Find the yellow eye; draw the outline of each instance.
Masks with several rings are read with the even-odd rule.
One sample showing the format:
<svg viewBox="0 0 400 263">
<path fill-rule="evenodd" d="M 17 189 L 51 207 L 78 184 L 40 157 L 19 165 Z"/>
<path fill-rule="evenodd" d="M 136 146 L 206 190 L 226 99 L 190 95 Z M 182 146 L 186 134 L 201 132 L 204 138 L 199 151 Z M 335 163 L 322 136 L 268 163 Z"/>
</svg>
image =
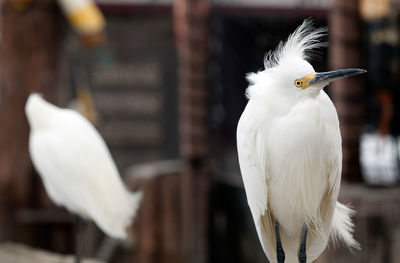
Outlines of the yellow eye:
<svg viewBox="0 0 400 263">
<path fill-rule="evenodd" d="M 296 87 L 302 87 L 303 86 L 303 82 L 300 80 L 295 80 L 295 83 L 294 83 Z"/>
</svg>

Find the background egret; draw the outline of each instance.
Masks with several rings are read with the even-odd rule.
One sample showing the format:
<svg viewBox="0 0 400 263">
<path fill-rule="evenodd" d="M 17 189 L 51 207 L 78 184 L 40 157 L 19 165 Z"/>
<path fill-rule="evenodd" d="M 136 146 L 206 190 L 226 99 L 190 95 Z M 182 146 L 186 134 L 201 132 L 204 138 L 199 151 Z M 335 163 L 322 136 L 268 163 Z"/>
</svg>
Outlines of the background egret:
<svg viewBox="0 0 400 263">
<path fill-rule="evenodd" d="M 124 185 L 109 151 L 103 139 L 90 122 L 77 112 L 72 110 L 59 108 L 47 102 L 39 94 L 31 94 L 27 101 L 25 110 L 31 128 L 29 144 L 30 154 L 33 162 L 41 177 L 46 190 L 51 199 L 58 205 L 62 206 L 84 218 L 93 220 L 102 231 L 111 237 L 119 239 L 127 238 L 127 229 L 138 208 L 142 196 L 140 192 L 131 194 Z"/>
<path fill-rule="evenodd" d="M 313 29 L 311 21 L 307 20 L 288 37 L 287 43 L 281 43 L 275 51 L 267 54 L 264 61 L 265 70 L 247 76 L 250 83 L 247 93 L 249 101 L 239 121 L 237 131 L 237 143 L 240 166 L 248 201 L 253 217 L 258 235 L 265 253 L 271 262 L 311 262 L 316 259 L 326 246 L 330 235 L 345 242 L 350 248 L 360 248 L 352 236 L 353 226 L 350 217 L 353 211 L 337 201 L 340 184 L 342 159 L 341 138 L 338 118 L 334 105 L 322 89 L 332 81 L 341 78 L 364 73 L 363 69 L 347 69 L 321 73 L 316 73 L 308 61 L 306 52 L 321 46 L 320 40 L 325 34 L 325 29 Z"/>
</svg>

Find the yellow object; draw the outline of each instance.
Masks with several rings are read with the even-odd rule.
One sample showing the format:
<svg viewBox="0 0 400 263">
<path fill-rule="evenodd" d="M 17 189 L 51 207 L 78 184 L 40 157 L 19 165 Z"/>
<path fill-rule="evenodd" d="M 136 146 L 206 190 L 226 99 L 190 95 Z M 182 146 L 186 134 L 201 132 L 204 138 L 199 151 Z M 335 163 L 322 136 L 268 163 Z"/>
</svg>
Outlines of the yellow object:
<svg viewBox="0 0 400 263">
<path fill-rule="evenodd" d="M 304 78 L 300 79 L 296 79 L 294 83 L 296 84 L 294 85 L 300 88 L 304 89 L 309 87 L 310 83 L 311 80 L 314 79 L 315 75 L 315 73 L 313 73 L 306 75 Z"/>
<path fill-rule="evenodd" d="M 66 15 L 68 19 L 72 25 L 78 32 L 83 33 L 96 33 L 103 30 L 105 22 L 104 23 L 104 18 L 100 11 L 96 5 L 92 3 L 84 7 L 86 8 L 81 9 L 76 12 L 73 12 Z"/>
<path fill-rule="evenodd" d="M 360 8 L 360 12 L 363 19 L 367 21 L 375 21 L 383 19 L 388 17 L 390 13 L 391 7 L 391 0 L 362 0 L 359 2 Z"/>
<path fill-rule="evenodd" d="M 97 123 L 98 119 L 98 114 L 96 110 L 92 96 L 88 88 L 78 89 L 77 94 L 78 100 L 82 107 L 82 113 L 91 123 L 95 125 Z"/>
<path fill-rule="evenodd" d="M 96 4 L 92 1 L 88 0 L 59 0 L 59 4 L 60 4 L 68 20 L 73 27 L 78 33 L 86 35 L 89 34 L 96 34 L 103 31 L 105 24 L 105 20 L 103 15 Z"/>
</svg>

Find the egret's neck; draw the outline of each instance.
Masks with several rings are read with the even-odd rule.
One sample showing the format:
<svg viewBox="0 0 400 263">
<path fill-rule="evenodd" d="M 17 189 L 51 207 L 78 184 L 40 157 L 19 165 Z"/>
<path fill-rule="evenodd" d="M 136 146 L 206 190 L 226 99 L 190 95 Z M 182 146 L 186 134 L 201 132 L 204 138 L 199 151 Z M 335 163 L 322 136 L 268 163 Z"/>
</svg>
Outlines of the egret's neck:
<svg viewBox="0 0 400 263">
<path fill-rule="evenodd" d="M 321 89 L 315 88 L 310 88 L 305 90 L 283 89 L 278 88 L 276 89 L 269 89 L 268 92 L 257 94 L 251 97 L 250 99 L 253 103 L 258 105 L 257 107 L 260 114 L 262 115 L 264 110 L 271 116 L 280 116 L 285 115 L 291 112 L 294 107 L 299 103 L 305 100 L 317 98 L 321 93 Z"/>
</svg>

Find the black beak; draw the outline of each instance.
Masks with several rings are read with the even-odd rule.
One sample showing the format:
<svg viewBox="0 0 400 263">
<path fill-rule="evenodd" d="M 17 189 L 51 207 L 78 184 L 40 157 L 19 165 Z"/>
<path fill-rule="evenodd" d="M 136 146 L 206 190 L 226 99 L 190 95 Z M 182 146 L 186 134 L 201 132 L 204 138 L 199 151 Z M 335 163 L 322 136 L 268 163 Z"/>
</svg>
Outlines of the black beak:
<svg viewBox="0 0 400 263">
<path fill-rule="evenodd" d="M 332 71 L 317 73 L 316 72 L 314 78 L 310 81 L 309 85 L 313 85 L 324 84 L 326 85 L 335 80 L 337 80 L 343 78 L 357 75 L 362 74 L 367 72 L 368 71 L 361 69 L 350 68 L 346 69 L 341 69 Z"/>
</svg>

